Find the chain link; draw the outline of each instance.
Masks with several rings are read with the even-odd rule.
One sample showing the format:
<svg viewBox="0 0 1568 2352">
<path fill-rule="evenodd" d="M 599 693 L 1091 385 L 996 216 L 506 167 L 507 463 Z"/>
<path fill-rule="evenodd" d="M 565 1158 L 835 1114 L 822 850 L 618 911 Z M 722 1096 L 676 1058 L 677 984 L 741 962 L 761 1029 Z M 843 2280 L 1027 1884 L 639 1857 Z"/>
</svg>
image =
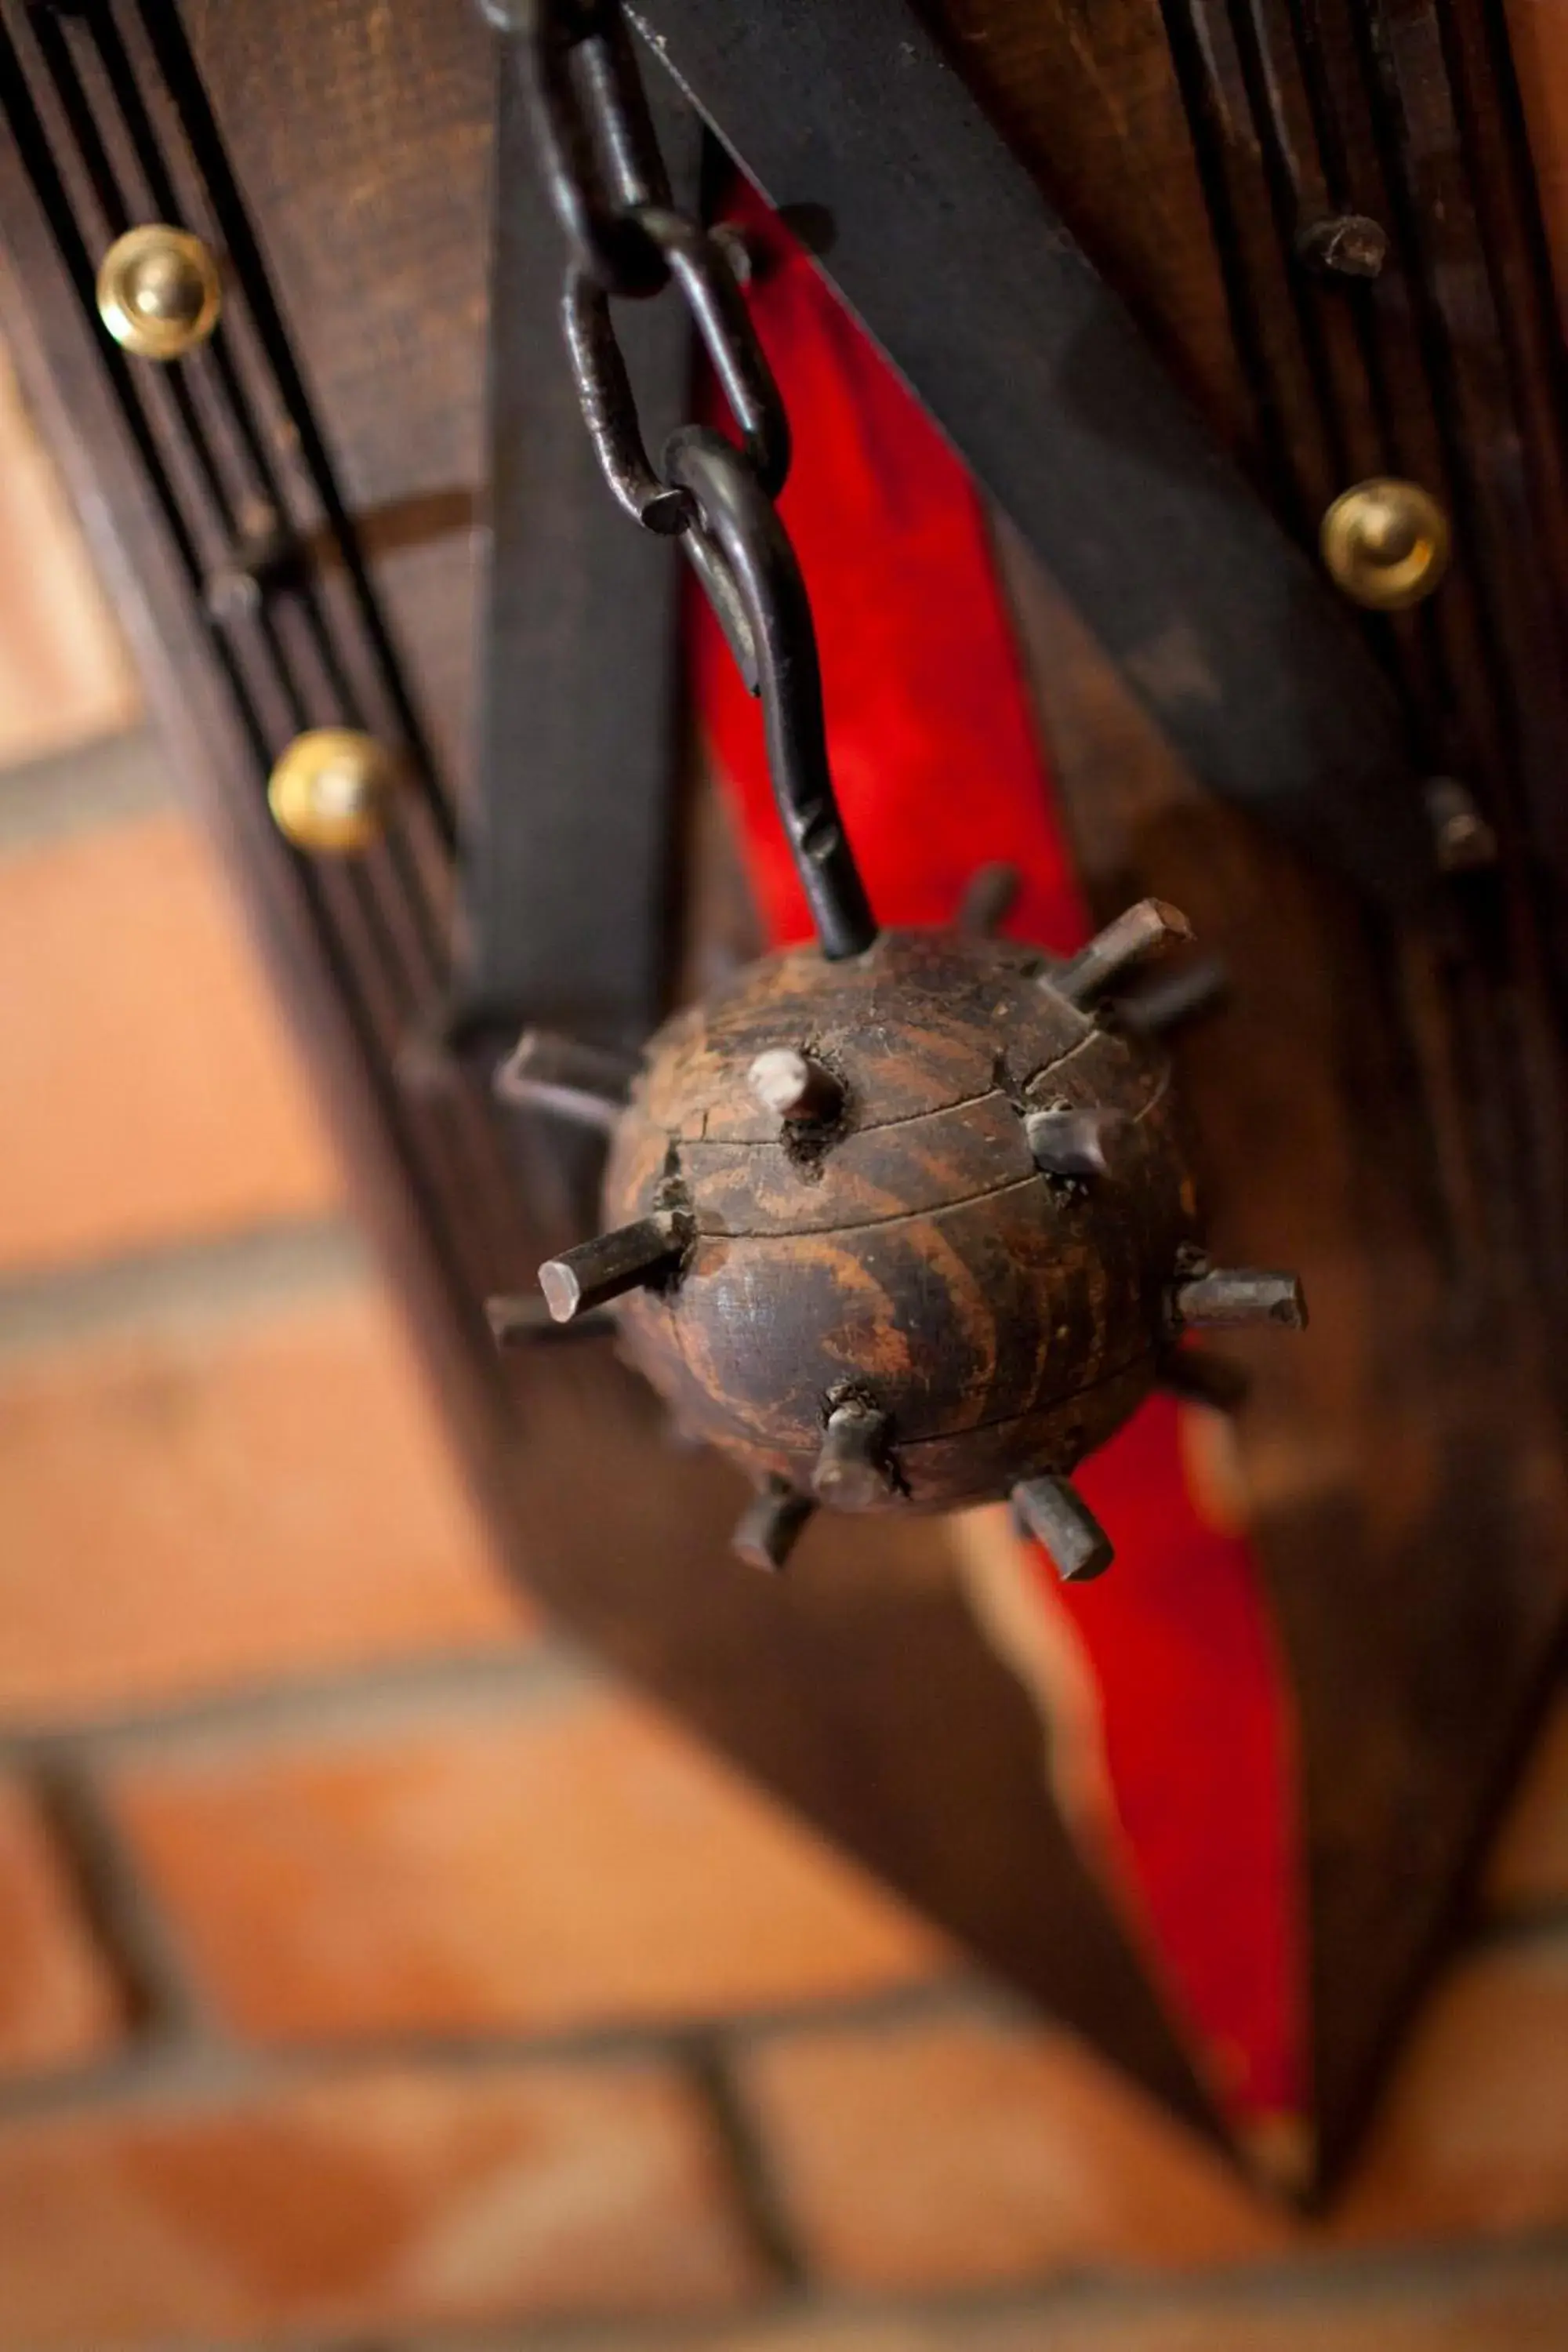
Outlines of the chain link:
<svg viewBox="0 0 1568 2352">
<path fill-rule="evenodd" d="M 668 282 L 667 267 L 633 216 L 640 206 L 668 205 L 671 193 L 618 0 L 481 0 L 482 12 L 497 28 L 519 39 L 542 168 L 575 268 L 611 294 L 632 299 L 655 294 Z"/>
<path fill-rule="evenodd" d="M 678 538 L 716 613 L 750 691 L 762 697 L 773 788 L 825 954 L 834 959 L 863 951 L 877 930 L 837 809 L 827 756 L 815 627 L 795 551 L 773 504 L 789 473 L 791 447 L 787 413 L 723 242 L 675 206 L 619 0 L 479 0 L 485 16 L 510 38 L 528 94 L 545 184 L 569 247 L 562 317 L 580 404 L 604 474 L 617 501 L 643 528 Z M 650 459 L 614 320 L 612 300 L 650 299 L 673 285 L 686 307 L 733 418 L 740 446 L 703 426 L 685 425 L 667 440 L 657 467 Z"/>
<path fill-rule="evenodd" d="M 776 497 L 786 479 L 790 458 L 789 426 L 779 389 L 756 335 L 729 257 L 721 243 L 684 215 L 669 207 L 645 205 L 624 215 L 642 232 L 680 291 L 737 425 L 745 455 L 769 497 Z M 568 268 L 563 302 L 565 333 L 585 422 L 613 493 L 634 520 L 658 532 L 679 533 L 690 524 L 690 502 L 661 480 L 647 459 L 630 383 L 614 328 L 608 289 L 577 262 Z"/>
</svg>

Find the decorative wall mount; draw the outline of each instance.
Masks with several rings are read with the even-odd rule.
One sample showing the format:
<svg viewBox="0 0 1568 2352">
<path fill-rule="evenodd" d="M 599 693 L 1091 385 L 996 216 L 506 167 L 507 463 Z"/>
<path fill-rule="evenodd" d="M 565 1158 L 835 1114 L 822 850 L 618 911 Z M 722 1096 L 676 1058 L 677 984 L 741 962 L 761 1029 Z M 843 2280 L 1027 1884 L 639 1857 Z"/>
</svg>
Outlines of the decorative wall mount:
<svg viewBox="0 0 1568 2352">
<path fill-rule="evenodd" d="M 1068 595 L 1017 569 L 1065 800 L 1102 916 L 1146 897 L 1181 905 L 1233 974 L 1233 1011 L 1177 1047 L 1199 1173 L 1227 1255 L 1289 1233 L 1320 1312 L 1312 1336 L 1261 1357 L 1243 1432 L 1300 1726 L 1312 1910 L 1314 2106 L 1326 2165 L 1343 2155 L 1517 1755 L 1563 1620 L 1565 1505 L 1552 1480 L 1565 1257 L 1548 1136 L 1563 1131 L 1563 517 L 1562 362 L 1529 156 L 1499 12 L 1474 0 L 1387 7 L 1117 0 L 1083 19 L 977 0 L 931 9 L 980 104 L 905 5 L 796 1 L 735 18 L 700 0 L 658 0 L 642 13 L 655 45 L 776 202 L 826 216 L 826 267 Z M 502 922 L 529 870 L 470 809 L 468 952 L 451 957 L 455 788 L 471 593 L 464 545 L 382 531 L 390 513 L 434 514 L 479 468 L 479 147 L 494 60 L 467 12 L 408 1 L 395 54 L 311 9 L 111 0 L 59 11 L 3 0 L 0 219 L 76 481 L 140 579 L 173 729 L 260 915 L 496 1523 L 561 1614 L 960 1937 L 1197 2123 L 1214 2122 L 1189 2054 L 1040 1785 L 1037 1725 L 976 1630 L 939 1547 L 896 1512 L 817 1528 L 785 1581 L 725 1571 L 733 1482 L 667 1448 L 639 1394 L 593 1350 L 494 1356 L 481 1308 L 581 1243 L 584 1170 L 487 1096 L 499 1035 L 531 1020 L 624 1055 L 667 993 L 661 869 L 674 774 L 673 572 L 604 501 L 563 373 L 523 388 L 503 370 L 492 503 L 499 550 L 527 488 L 549 585 L 506 573 L 519 675 L 540 643 L 529 742 L 542 777 L 573 728 L 601 745 L 605 717 L 570 670 L 627 570 L 653 583 L 652 620 L 625 657 L 637 735 L 612 777 L 622 857 L 599 856 L 603 936 Z M 1452 522 L 1449 576 L 1419 608 L 1342 626 L 1311 556 L 1321 515 L 1357 483 L 1420 485 Z M 103 332 L 97 272 L 117 237 L 161 222 L 221 257 L 223 312 L 205 345 L 151 365 Z M 1079 277 L 1074 332 L 1029 304 L 1058 255 L 1039 181 L 1214 428 L 1205 445 L 1152 411 L 1146 437 L 1105 435 L 1100 297 Z M 266 782 L 299 736 L 346 728 L 393 754 L 402 788 L 355 861 L 299 858 L 266 815 Z M 1119 466 L 1182 541 L 1231 549 L 1191 605 L 1238 686 L 1215 697 L 1168 634 L 1170 576 L 1130 585 L 1101 491 Z M 1051 476 L 1037 394 L 1041 358 L 1085 457 Z M 643 310 L 626 338 L 678 384 L 685 354 Z M 1364 790 L 1316 795 L 1321 753 L 1339 744 Z M 1310 843 L 1317 871 L 1276 848 L 1227 799 Z M 258 57 L 283 46 L 302 66 L 258 107 Z M 1134 58 L 1145 112 L 1120 124 L 1104 97 Z M 340 174 L 380 173 L 386 207 L 347 205 Z M 1256 758 L 1260 740 L 1307 745 L 1309 761 Z M 1295 659 L 1321 627 L 1344 658 Z M 1223 442 L 1235 466 L 1168 462 Z M 1282 658 L 1248 662 L 1261 616 Z M 542 343 L 527 304 L 497 322 Z"/>
</svg>

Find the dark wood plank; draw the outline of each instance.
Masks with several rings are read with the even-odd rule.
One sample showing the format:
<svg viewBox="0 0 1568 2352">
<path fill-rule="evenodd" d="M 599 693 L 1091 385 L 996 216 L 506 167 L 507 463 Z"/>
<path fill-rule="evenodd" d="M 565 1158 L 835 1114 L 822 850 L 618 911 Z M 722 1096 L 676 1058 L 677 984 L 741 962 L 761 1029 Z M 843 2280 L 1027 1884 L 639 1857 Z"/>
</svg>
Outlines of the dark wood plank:
<svg viewBox="0 0 1568 2352">
<path fill-rule="evenodd" d="M 1342 2158 L 1463 1901 L 1478 1848 L 1499 1809 L 1544 1694 L 1563 1620 L 1568 1495 L 1539 1327 L 1477 1259 L 1458 1280 L 1450 1207 L 1469 1196 L 1471 1105 L 1450 1075 L 1450 1010 L 1437 942 L 1380 940 L 1357 908 L 1196 793 L 1065 606 L 1015 552 L 1021 621 L 1089 887 L 1107 907 L 1133 887 L 1176 898 L 1233 976 L 1227 1010 L 1176 1045 L 1177 1076 L 1196 1137 L 1202 1199 L 1221 1255 L 1297 1265 L 1314 1311 L 1311 1328 L 1289 1348 L 1226 1342 L 1248 1365 L 1253 1390 L 1240 1423 L 1258 1545 L 1289 1664 L 1300 1728 L 1310 1905 L 1312 2023 L 1317 2122 L 1329 2165 Z"/>
</svg>

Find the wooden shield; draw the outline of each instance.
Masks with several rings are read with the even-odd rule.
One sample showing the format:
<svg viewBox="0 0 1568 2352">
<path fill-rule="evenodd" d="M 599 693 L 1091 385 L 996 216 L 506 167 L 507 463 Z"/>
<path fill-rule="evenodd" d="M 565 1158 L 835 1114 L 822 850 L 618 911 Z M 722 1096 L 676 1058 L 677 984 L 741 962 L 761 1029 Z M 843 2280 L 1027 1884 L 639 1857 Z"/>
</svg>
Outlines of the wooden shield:
<svg viewBox="0 0 1568 2352">
<path fill-rule="evenodd" d="M 985 493 L 1083 895 L 1099 916 L 1147 891 L 1179 902 L 1230 972 L 1231 1010 L 1178 1053 L 1217 1236 L 1233 1255 L 1300 1263 L 1316 1314 L 1310 1339 L 1262 1355 L 1240 1435 L 1251 1519 L 1300 1761 L 1313 2128 L 1324 2168 L 1342 2158 L 1441 1942 L 1531 1726 L 1563 1612 L 1565 1516 L 1562 1461 L 1564 768 L 1568 761 L 1562 350 L 1527 132 L 1500 12 L 1481 0 L 1103 1 L 1092 10 L 1004 0 L 784 0 L 740 13 L 698 0 L 651 0 L 638 21 L 765 195 L 792 215 Z M 679 795 L 676 595 L 641 583 L 646 667 L 625 680 L 620 867 L 536 972 L 480 971 L 529 873 L 483 862 L 496 806 L 497 739 L 479 726 L 474 646 L 502 644 L 475 525 L 489 483 L 502 541 L 508 453 L 597 499 L 553 343 L 538 345 L 539 404 L 485 434 L 497 47 L 478 16 L 442 0 L 404 0 L 389 43 L 364 3 L 115 0 L 80 14 L 0 0 L 0 219 L 33 379 L 85 509 L 134 598 L 152 688 L 252 907 L 503 1552 L 569 1626 L 1190 2120 L 1220 2130 L 1215 2089 L 1110 1885 L 1070 1834 L 1043 1769 L 1037 1697 L 943 1528 L 824 1528 L 787 1584 L 746 1578 L 724 1555 L 737 1491 L 717 1465 L 672 1450 L 648 1397 L 588 1349 L 497 1359 L 481 1310 L 580 1224 L 591 1168 L 497 1112 L 487 1086 L 497 1035 L 541 1009 L 610 1028 L 756 936 L 723 828 L 701 796 Z M 1453 570 L 1428 604 L 1355 623 L 1343 673 L 1217 677 L 1194 635 L 1122 639 L 1114 574 L 1094 573 L 1048 493 L 1049 457 L 983 389 L 1039 359 L 1009 289 L 1066 222 L 1267 523 L 1303 566 L 1331 499 L 1373 475 L 1416 480 L 1448 516 Z M 392 835 L 352 870 L 314 866 L 283 845 L 265 811 L 267 773 L 301 727 L 348 723 L 395 744 L 415 784 Z M 141 366 L 103 334 L 93 280 L 110 239 L 150 217 L 183 222 L 225 252 L 230 284 L 219 337 L 187 370 Z M 587 612 L 618 589 L 564 496 L 543 543 Z M 1344 742 L 1340 769 L 1226 757 L 1237 730 L 1280 741 L 1295 695 L 1310 740 Z M 1378 820 L 1342 788 L 1363 711 L 1408 761 L 1368 761 Z M 1051 397 L 1085 405 L 1104 445 L 1147 428 L 1057 369 Z M 1377 272 L 1344 275 L 1331 229 L 1352 215 L 1378 231 Z M 923 209 L 952 233 L 901 277 L 898 241 Z M 671 827 L 687 883 L 675 939 L 658 946 Z M 584 963 L 564 1005 L 529 996 L 578 940 Z M 1214 1861 L 1230 1827 L 1221 1804 L 1184 1832 Z M 1194 584 L 1192 614 L 1226 614 L 1224 572 Z M 964 369 L 942 364 L 963 315 Z M 489 743 L 478 811 L 470 745 Z"/>
</svg>

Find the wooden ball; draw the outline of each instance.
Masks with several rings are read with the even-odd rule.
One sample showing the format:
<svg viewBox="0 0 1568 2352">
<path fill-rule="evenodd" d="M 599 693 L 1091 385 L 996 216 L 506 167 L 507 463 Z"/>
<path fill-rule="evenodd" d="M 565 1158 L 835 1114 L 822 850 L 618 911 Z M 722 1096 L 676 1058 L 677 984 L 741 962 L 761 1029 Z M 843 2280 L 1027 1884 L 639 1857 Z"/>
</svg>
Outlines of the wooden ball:
<svg viewBox="0 0 1568 2352">
<path fill-rule="evenodd" d="M 753 1478 L 810 1492 L 826 1441 L 860 1444 L 876 1475 L 834 1481 L 860 1507 L 938 1509 L 1004 1496 L 1020 1478 L 1066 1471 L 1118 1427 L 1153 1384 L 1172 1274 L 1194 1232 L 1192 1188 L 1174 1134 L 1165 1058 L 1157 1047 L 1079 1009 L 1051 985 L 1047 958 L 1012 943 L 942 932 L 888 931 L 863 956 L 832 964 L 808 948 L 766 959 L 655 1034 L 612 1142 L 604 1203 L 606 1225 L 679 1211 L 691 1237 L 678 1271 L 618 1303 L 623 1351 L 669 1402 L 682 1427 L 732 1457 Z M 1061 1176 L 1037 1167 L 1026 1119 L 1040 1111 L 1107 1112 L 1103 1173 Z M 784 1111 L 783 1055 L 805 1066 Z"/>
</svg>

